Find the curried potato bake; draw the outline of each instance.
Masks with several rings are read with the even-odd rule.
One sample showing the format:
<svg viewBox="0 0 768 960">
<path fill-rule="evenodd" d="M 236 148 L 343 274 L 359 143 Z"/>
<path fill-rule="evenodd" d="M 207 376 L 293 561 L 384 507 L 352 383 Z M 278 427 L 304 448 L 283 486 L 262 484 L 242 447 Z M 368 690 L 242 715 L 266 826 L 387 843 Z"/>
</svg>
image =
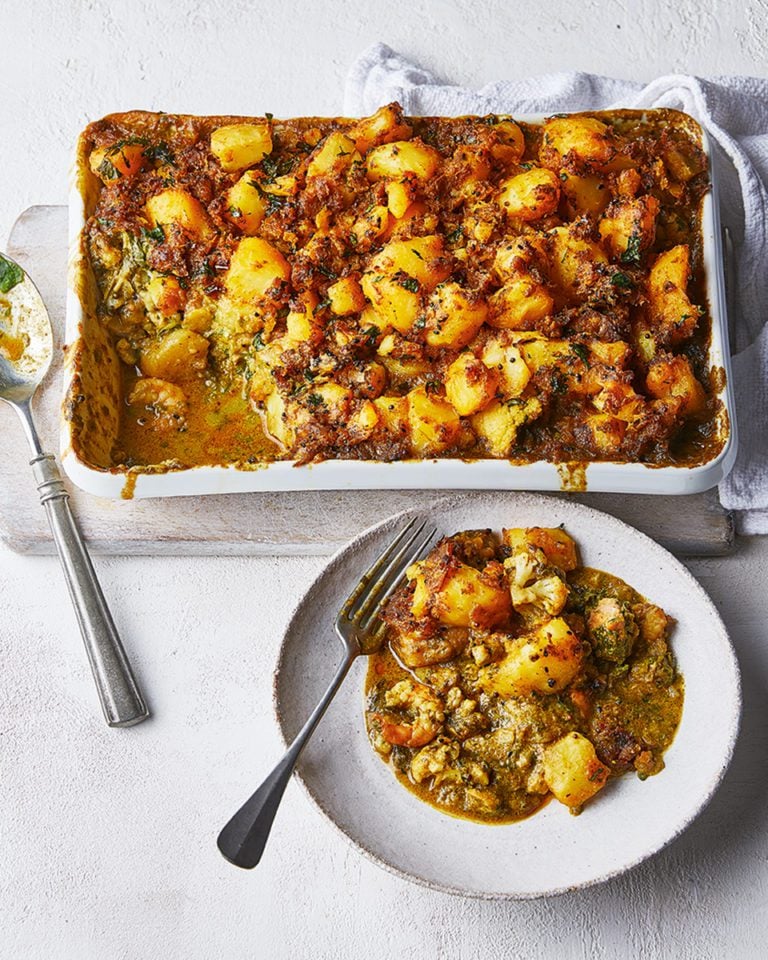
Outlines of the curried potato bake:
<svg viewBox="0 0 768 960">
<path fill-rule="evenodd" d="M 717 427 L 717 373 L 706 365 L 711 320 L 704 295 L 700 215 L 709 175 L 696 124 L 672 110 L 559 115 L 538 124 L 519 123 L 510 117 L 408 118 L 393 103 L 362 120 L 195 117 L 137 112 L 114 115 L 90 125 L 80 139 L 80 155 L 92 201 L 82 243 L 97 290 L 94 311 L 107 337 L 102 362 L 114 355 L 120 368 L 116 440 L 110 449 L 77 452 L 104 469 L 294 460 L 299 463 L 330 458 L 381 460 L 445 457 L 564 462 L 606 460 L 691 465 L 711 459 L 723 444 Z M 73 420 L 94 418 L 81 379 L 75 377 L 66 412 Z"/>
<path fill-rule="evenodd" d="M 467 531 L 443 539 L 424 560 L 413 564 L 383 612 L 389 645 L 371 656 L 366 681 L 366 726 L 373 747 L 395 772 L 398 780 L 424 800 L 452 815 L 487 822 L 509 822 L 533 814 L 551 795 L 575 813 L 614 778 L 633 770 L 643 779 L 663 769 L 663 756 L 678 727 L 683 705 L 683 686 L 667 638 L 672 623 L 664 612 L 614 575 L 580 566 L 575 543 L 563 528 L 504 529 L 501 540 L 489 530 Z"/>
</svg>

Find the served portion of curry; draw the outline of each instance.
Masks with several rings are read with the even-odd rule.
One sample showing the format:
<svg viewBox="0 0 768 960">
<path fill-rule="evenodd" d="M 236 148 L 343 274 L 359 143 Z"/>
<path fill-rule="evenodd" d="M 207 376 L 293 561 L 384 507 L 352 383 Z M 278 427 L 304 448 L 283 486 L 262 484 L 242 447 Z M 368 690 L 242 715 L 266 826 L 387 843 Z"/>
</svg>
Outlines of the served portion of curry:
<svg viewBox="0 0 768 960">
<path fill-rule="evenodd" d="M 634 770 L 642 780 L 664 768 L 663 755 L 675 735 L 683 707 L 683 684 L 668 642 L 671 621 L 663 611 L 612 574 L 579 566 L 576 544 L 563 529 L 532 528 L 503 530 L 501 540 L 489 530 L 467 531 L 443 539 L 424 560 L 414 564 L 384 610 L 388 645 L 371 656 L 366 681 L 366 726 L 372 746 L 391 767 L 399 781 L 424 800 L 451 815 L 498 824 L 532 815 L 552 795 L 574 813 L 613 779 Z"/>
<path fill-rule="evenodd" d="M 197 117 L 135 112 L 110 116 L 87 127 L 79 151 L 93 201 L 82 241 L 98 290 L 96 309 L 122 363 L 122 421 L 106 468 L 293 460 L 460 457 L 563 462 L 607 460 L 686 465 L 709 461 L 721 448 L 717 373 L 707 366 L 710 325 L 702 265 L 701 201 L 710 184 L 699 131 L 689 116 L 668 110 L 559 115 L 538 124 L 518 123 L 512 117 L 406 118 L 396 103 L 363 120 Z M 84 397 L 77 382 L 67 408 L 76 420 Z"/>
</svg>

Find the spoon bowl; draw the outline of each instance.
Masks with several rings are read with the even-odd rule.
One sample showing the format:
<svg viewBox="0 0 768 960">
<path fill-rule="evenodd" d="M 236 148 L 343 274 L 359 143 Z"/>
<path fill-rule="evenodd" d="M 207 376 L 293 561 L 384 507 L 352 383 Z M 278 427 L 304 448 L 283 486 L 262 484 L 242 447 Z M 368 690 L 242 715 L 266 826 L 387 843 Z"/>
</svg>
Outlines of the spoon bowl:
<svg viewBox="0 0 768 960">
<path fill-rule="evenodd" d="M 0 253 L 0 269 L 3 264 L 11 265 L 0 270 L 0 398 L 11 403 L 21 403 L 28 402 L 48 372 L 53 354 L 53 338 L 49 315 L 38 289 L 24 271 L 4 254 Z"/>
</svg>

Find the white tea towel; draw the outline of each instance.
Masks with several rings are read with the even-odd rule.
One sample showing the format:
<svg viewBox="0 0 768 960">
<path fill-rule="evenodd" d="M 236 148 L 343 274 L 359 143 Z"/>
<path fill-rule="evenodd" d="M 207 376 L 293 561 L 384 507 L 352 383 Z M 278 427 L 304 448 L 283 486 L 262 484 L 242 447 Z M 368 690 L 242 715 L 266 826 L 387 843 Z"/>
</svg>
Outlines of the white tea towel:
<svg viewBox="0 0 768 960">
<path fill-rule="evenodd" d="M 499 113 L 549 113 L 590 109 L 664 107 L 680 109 L 695 117 L 715 142 L 720 186 L 721 217 L 733 236 L 736 253 L 735 337 L 733 371 L 740 442 L 738 460 L 731 474 L 719 487 L 722 504 L 736 512 L 741 533 L 768 533 L 768 293 L 768 79 L 735 76 L 705 79 L 681 75 L 664 76 L 647 85 L 577 72 L 552 74 L 518 80 L 495 82 L 475 91 L 440 83 L 432 74 L 408 62 L 385 44 L 376 44 L 363 53 L 350 69 L 345 90 L 345 113 L 350 116 L 370 114 L 385 102 L 399 101 L 408 115 L 447 115 Z"/>
</svg>

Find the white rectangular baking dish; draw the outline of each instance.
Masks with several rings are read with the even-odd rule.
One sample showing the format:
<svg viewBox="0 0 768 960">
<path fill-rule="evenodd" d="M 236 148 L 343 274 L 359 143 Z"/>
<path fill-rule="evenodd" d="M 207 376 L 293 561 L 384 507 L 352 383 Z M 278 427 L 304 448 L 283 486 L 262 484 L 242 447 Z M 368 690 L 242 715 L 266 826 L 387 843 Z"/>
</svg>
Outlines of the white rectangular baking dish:
<svg viewBox="0 0 768 960">
<path fill-rule="evenodd" d="M 711 189 L 704 198 L 702 211 L 703 255 L 712 327 L 708 366 L 725 370 L 719 395 L 722 404 L 720 428 L 728 431 L 724 447 L 714 459 L 696 467 L 655 467 L 637 463 L 554 464 L 543 460 L 525 465 L 490 459 L 467 461 L 455 459 L 412 460 L 391 462 L 336 460 L 296 467 L 291 461 L 278 461 L 247 469 L 224 466 L 204 466 L 165 472 L 113 471 L 97 469 L 81 460 L 73 450 L 72 423 L 62 414 L 61 429 L 61 456 L 66 473 L 81 488 L 100 497 L 162 497 L 266 491 L 361 489 L 484 489 L 552 491 L 565 490 L 676 495 L 701 492 L 718 484 L 732 468 L 737 452 L 737 431 L 728 339 L 728 328 L 716 170 L 706 131 L 702 130 L 702 145 L 709 161 Z M 65 336 L 68 347 L 64 381 L 64 398 L 68 396 L 74 373 L 71 348 L 81 336 L 86 318 L 78 289 L 81 266 L 80 237 L 90 212 L 89 203 L 79 185 L 75 163 L 69 199 L 70 267 L 68 281 Z M 539 125 L 544 116 L 519 116 L 520 121 Z"/>
</svg>

